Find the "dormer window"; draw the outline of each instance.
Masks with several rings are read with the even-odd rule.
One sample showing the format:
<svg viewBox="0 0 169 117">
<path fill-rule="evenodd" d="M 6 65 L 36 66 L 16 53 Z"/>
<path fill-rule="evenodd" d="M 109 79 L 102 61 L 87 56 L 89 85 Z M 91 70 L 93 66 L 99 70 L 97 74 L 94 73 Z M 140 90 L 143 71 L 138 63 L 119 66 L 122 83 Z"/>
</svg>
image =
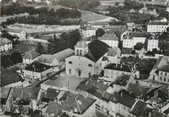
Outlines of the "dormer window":
<svg viewBox="0 0 169 117">
<path fill-rule="evenodd" d="M 69 60 L 69 64 L 72 64 L 71 60 L 70 62 Z"/>
<path fill-rule="evenodd" d="M 90 67 L 92 67 L 92 65 L 90 64 L 87 65 Z"/>
</svg>

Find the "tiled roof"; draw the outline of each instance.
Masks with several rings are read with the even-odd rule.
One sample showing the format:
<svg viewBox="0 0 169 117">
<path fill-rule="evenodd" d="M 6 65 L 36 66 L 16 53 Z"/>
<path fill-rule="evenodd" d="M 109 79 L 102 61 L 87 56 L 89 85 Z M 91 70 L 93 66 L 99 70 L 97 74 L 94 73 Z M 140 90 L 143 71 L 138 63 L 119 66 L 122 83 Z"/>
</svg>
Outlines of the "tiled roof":
<svg viewBox="0 0 169 117">
<path fill-rule="evenodd" d="M 147 35 L 147 33 L 131 33 L 132 37 L 146 37 Z"/>
<path fill-rule="evenodd" d="M 104 68 L 106 69 L 115 70 L 127 72 L 131 72 L 131 70 L 129 66 L 120 64 L 111 63 L 109 64 Z"/>
<path fill-rule="evenodd" d="M 87 98 L 82 95 L 78 94 L 79 95 L 75 94 L 74 94 L 70 92 L 68 92 L 67 98 L 61 102 L 61 104 L 57 102 L 49 102 L 49 105 L 46 112 L 50 114 L 53 113 L 56 115 L 60 115 L 63 109 L 64 110 L 70 112 L 72 109 L 74 113 L 82 115 L 96 100 L 88 97 Z"/>
<path fill-rule="evenodd" d="M 69 48 L 67 49 L 66 49 L 57 53 L 51 55 L 43 54 L 42 55 L 38 57 L 38 61 L 44 63 L 42 62 L 47 63 L 52 63 L 54 59 L 57 59 L 58 61 L 59 62 L 64 60 L 68 57 L 74 54 L 74 50 L 73 50 Z"/>
<path fill-rule="evenodd" d="M 132 75 L 128 75 L 124 74 L 120 76 L 112 83 L 115 84 L 123 86 L 126 86 L 131 76 Z"/>
<path fill-rule="evenodd" d="M 40 55 L 37 51 L 33 50 L 29 50 L 31 51 L 27 51 L 23 57 L 23 58 L 28 59 L 33 59 L 39 56 Z"/>
<path fill-rule="evenodd" d="M 42 72 L 48 69 L 52 68 L 52 67 L 38 62 L 34 62 L 32 63 L 24 68 L 26 69 L 24 70 L 27 70 L 37 72 Z"/>
<path fill-rule="evenodd" d="M 160 68 L 159 71 L 166 72 L 168 72 L 169 74 L 169 62 L 168 64 Z"/>
<path fill-rule="evenodd" d="M 108 53 L 108 48 L 110 48 L 110 46 L 109 46 L 105 43 L 99 40 L 95 40 L 91 42 L 91 44 L 90 42 L 88 46 L 89 50 L 89 52 L 84 56 L 91 60 L 95 62 L 96 62 L 105 54 L 106 54 L 107 51 Z"/>
<path fill-rule="evenodd" d="M 108 51 L 107 56 L 113 56 L 113 57 L 117 55 L 117 49 L 113 48 L 108 48 Z"/>
<path fill-rule="evenodd" d="M 135 102 L 137 103 L 134 104 L 134 107 L 132 107 L 131 113 L 137 116 L 143 115 L 142 114 L 144 111 L 147 105 L 146 103 L 140 100 L 139 100 Z"/>
<path fill-rule="evenodd" d="M 167 22 L 151 22 L 147 25 L 169 25 L 169 23 Z"/>
<path fill-rule="evenodd" d="M 119 103 L 128 107 L 131 108 L 135 102 L 135 96 L 130 94 L 125 90 L 121 90 L 121 91 L 117 93 L 119 94 L 118 103 Z"/>
<path fill-rule="evenodd" d="M 13 97 L 17 98 L 17 97 L 25 99 L 37 99 L 40 88 L 39 87 L 29 86 L 27 87 L 18 87 L 14 88 L 13 95 Z"/>
<path fill-rule="evenodd" d="M 6 38 L 1 38 L 0 45 L 9 44 L 7 43 L 12 43 L 12 41 L 11 41 Z"/>
<path fill-rule="evenodd" d="M 48 103 L 50 101 L 48 100 L 54 101 L 55 97 L 56 99 L 57 97 L 60 92 L 54 89 L 48 88 L 46 92 L 46 93 L 42 99 L 43 100 L 47 100 Z"/>
<path fill-rule="evenodd" d="M 23 30 L 19 29 L 16 29 L 8 28 L 9 33 L 10 32 L 19 33 Z"/>
<path fill-rule="evenodd" d="M 114 40 L 118 41 L 119 39 L 115 34 L 109 33 L 107 33 L 103 35 L 100 39 L 101 40 Z"/>
<path fill-rule="evenodd" d="M 3 72 L 2 70 L 1 79 L 1 87 L 3 87 L 10 84 L 18 82 L 23 80 L 21 76 L 20 77 L 19 73 L 16 72 L 11 70 L 4 70 Z"/>
</svg>

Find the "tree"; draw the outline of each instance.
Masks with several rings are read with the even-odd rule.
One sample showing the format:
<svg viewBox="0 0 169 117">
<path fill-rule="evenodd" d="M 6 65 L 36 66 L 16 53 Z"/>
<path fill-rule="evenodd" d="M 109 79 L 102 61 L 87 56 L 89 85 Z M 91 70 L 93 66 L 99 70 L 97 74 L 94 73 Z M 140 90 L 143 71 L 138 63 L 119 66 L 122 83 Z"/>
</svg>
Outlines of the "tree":
<svg viewBox="0 0 169 117">
<path fill-rule="evenodd" d="M 101 28 L 100 28 L 96 30 L 96 36 L 99 37 L 103 36 L 105 33 L 105 31 Z"/>
<path fill-rule="evenodd" d="M 144 44 L 140 42 L 138 42 L 134 47 L 135 50 L 141 50 L 144 46 Z"/>
<path fill-rule="evenodd" d="M 10 56 L 10 58 L 14 64 L 21 63 L 23 60 L 21 54 L 19 52 L 15 52 L 11 54 L 13 55 Z"/>
<path fill-rule="evenodd" d="M 136 52 L 137 51 L 133 50 L 132 49 L 131 54 L 135 54 Z"/>
<path fill-rule="evenodd" d="M 41 54 L 44 53 L 44 48 L 42 44 L 40 43 L 38 43 L 37 46 L 36 51 Z"/>
</svg>

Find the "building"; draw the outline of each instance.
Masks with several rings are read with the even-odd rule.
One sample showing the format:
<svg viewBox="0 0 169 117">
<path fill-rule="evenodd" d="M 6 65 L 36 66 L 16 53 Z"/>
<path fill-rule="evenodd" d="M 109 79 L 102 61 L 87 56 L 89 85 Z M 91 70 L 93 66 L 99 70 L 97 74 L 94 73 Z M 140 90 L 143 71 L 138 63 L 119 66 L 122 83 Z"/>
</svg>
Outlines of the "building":
<svg viewBox="0 0 169 117">
<path fill-rule="evenodd" d="M 80 27 L 80 31 L 82 35 L 83 38 L 91 37 L 92 36 L 96 36 L 96 29 L 90 25 L 84 25 Z"/>
<path fill-rule="evenodd" d="M 169 22 L 150 22 L 147 26 L 147 32 L 156 32 L 154 33 L 159 32 L 166 32 L 168 27 L 169 27 Z"/>
<path fill-rule="evenodd" d="M 22 77 L 16 72 L 11 70 L 4 70 L 3 72 L 2 70 L 1 79 L 1 87 L 14 87 L 21 86 L 23 81 Z"/>
<path fill-rule="evenodd" d="M 26 64 L 30 64 L 36 60 L 39 55 L 40 57 L 40 54 L 35 50 L 31 50 L 24 53 L 26 54 L 23 56 L 23 63 Z"/>
<path fill-rule="evenodd" d="M 103 35 L 100 39 L 102 41 L 107 44 L 111 47 L 118 47 L 119 42 L 119 38 L 114 34 L 107 33 Z"/>
<path fill-rule="evenodd" d="M 12 41 L 11 41 L 6 38 L 1 38 L 0 48 L 1 52 L 6 51 L 13 49 Z"/>
<path fill-rule="evenodd" d="M 132 22 L 130 23 L 125 24 L 127 25 L 128 30 L 133 30 L 131 29 L 135 28 L 135 23 Z"/>
<path fill-rule="evenodd" d="M 53 72 L 53 68 L 50 66 L 37 62 L 34 62 L 25 67 L 25 70 L 23 70 L 24 74 L 24 78 L 25 77 L 29 79 L 43 80 L 44 79 L 50 76 Z"/>
<path fill-rule="evenodd" d="M 168 68 L 167 69 L 169 62 L 169 56 L 162 56 L 160 57 L 159 57 L 156 63 L 151 71 L 149 75 L 149 80 L 151 80 L 159 82 L 169 83 L 168 80 L 167 76 L 168 74 L 167 70 Z"/>
<path fill-rule="evenodd" d="M 82 95 L 78 94 L 74 94 L 70 92 L 63 92 L 65 93 L 61 95 L 60 98 L 59 98 L 55 101 L 50 101 L 48 107 L 46 111 L 46 117 L 49 117 L 57 115 L 58 116 L 63 116 L 64 113 L 64 117 L 67 115 L 67 116 L 76 117 L 88 117 L 92 116 L 90 117 L 96 116 L 95 109 L 95 104 L 96 100 L 89 97 L 85 97 Z"/>
<path fill-rule="evenodd" d="M 18 36 L 20 40 L 21 39 L 26 39 L 26 32 L 24 30 L 18 29 L 8 28 L 8 30 L 9 34 Z"/>
<path fill-rule="evenodd" d="M 69 48 L 67 49 L 66 49 L 57 53 L 50 55 L 46 54 L 42 54 L 42 55 L 38 57 L 36 61 L 40 62 L 47 65 L 52 66 L 54 69 L 54 71 L 58 71 L 60 69 L 65 67 L 65 59 L 73 55 L 74 54 L 74 50 L 73 50 Z"/>
<path fill-rule="evenodd" d="M 159 50 L 158 43 L 159 45 L 159 40 L 158 39 L 154 37 L 150 37 L 149 39 L 148 37 L 147 47 L 147 51 L 153 51 L 151 50 L 155 49 Z"/>
<path fill-rule="evenodd" d="M 93 40 L 92 42 L 87 45 L 85 41 L 80 41 L 76 44 L 75 49 L 75 55 L 74 55 L 70 57 L 66 58 L 66 74 L 69 75 L 73 75 L 83 77 L 88 77 L 94 74 L 100 74 L 101 70 L 101 64 L 103 56 L 107 53 L 109 46 L 103 42 L 98 40 Z"/>
<path fill-rule="evenodd" d="M 169 84 L 169 60 L 168 63 L 159 69 L 159 73 L 158 73 L 160 81 L 164 83 L 165 83 Z"/>
<path fill-rule="evenodd" d="M 146 40 L 147 36 L 147 34 L 142 32 L 138 33 L 125 33 L 127 34 L 123 35 L 122 39 L 123 41 L 123 48 L 132 48 L 138 43 L 143 43 L 144 44 Z"/>
<path fill-rule="evenodd" d="M 133 74 L 132 73 L 132 69 L 127 65 L 112 63 L 111 63 L 107 65 L 104 70 L 104 77 L 105 77 L 111 80 L 112 81 L 116 80 L 116 78 L 124 74 L 129 75 Z"/>
</svg>

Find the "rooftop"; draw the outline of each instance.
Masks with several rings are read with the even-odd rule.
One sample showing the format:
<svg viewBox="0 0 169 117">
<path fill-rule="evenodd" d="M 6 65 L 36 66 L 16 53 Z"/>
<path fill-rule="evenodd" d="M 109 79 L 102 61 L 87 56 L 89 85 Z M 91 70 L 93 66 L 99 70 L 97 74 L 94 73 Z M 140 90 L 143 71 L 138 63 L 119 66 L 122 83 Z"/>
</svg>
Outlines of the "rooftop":
<svg viewBox="0 0 169 117">
<path fill-rule="evenodd" d="M 111 40 L 118 41 L 119 39 L 115 34 L 111 33 L 107 33 L 103 35 L 100 39 L 101 40 Z"/>
<path fill-rule="evenodd" d="M 9 33 L 10 32 L 17 33 L 21 33 L 22 30 L 20 29 L 16 29 L 8 28 Z"/>
<path fill-rule="evenodd" d="M 129 80 L 131 76 L 132 75 L 128 75 L 124 74 L 120 76 L 112 83 L 115 84 L 123 86 L 126 86 L 127 85 Z"/>
<path fill-rule="evenodd" d="M 51 101 L 49 100 L 54 101 L 55 97 L 56 99 L 58 95 L 59 95 L 60 91 L 58 91 L 55 89 L 48 88 L 46 92 L 46 93 L 42 99 L 42 101 L 50 102 L 48 101 Z"/>
<path fill-rule="evenodd" d="M 147 33 L 131 33 L 132 37 L 147 37 Z"/>
<path fill-rule="evenodd" d="M 52 68 L 52 67 L 38 62 L 34 62 L 29 65 L 25 67 L 25 71 L 26 70 L 37 72 L 42 72 L 47 70 L 48 69 Z"/>
<path fill-rule="evenodd" d="M 159 71 L 168 72 L 169 74 L 169 64 L 168 64 L 164 66 L 159 69 Z"/>
<path fill-rule="evenodd" d="M 169 22 L 151 22 L 147 25 L 169 25 Z"/>
<path fill-rule="evenodd" d="M 12 43 L 12 41 L 11 41 L 6 38 L 1 38 L 1 42 L 0 45 L 9 44 L 7 43 Z"/>
<path fill-rule="evenodd" d="M 54 59 L 57 59 L 59 63 L 60 62 L 64 60 L 68 57 L 74 54 L 74 50 L 73 50 L 69 48 L 67 49 L 66 49 L 57 53 L 51 55 L 43 54 L 42 55 L 38 57 L 38 61 L 41 62 L 48 63 L 52 63 Z"/>
<path fill-rule="evenodd" d="M 142 114 L 144 111 L 147 105 L 146 103 L 140 100 L 139 100 L 137 101 L 136 101 L 132 109 L 131 108 L 131 113 L 137 116 L 143 115 Z"/>
<path fill-rule="evenodd" d="M 107 56 L 113 56 L 113 57 L 117 55 L 118 53 L 117 52 L 119 48 L 108 48 L 108 51 Z"/>
<path fill-rule="evenodd" d="M 31 51 L 27 51 L 23 57 L 23 58 L 28 59 L 33 59 L 39 56 L 40 55 L 37 51 L 33 50 L 29 50 Z"/>
<path fill-rule="evenodd" d="M 10 84 L 18 82 L 23 80 L 21 76 L 16 72 L 11 70 L 4 70 L 3 72 L 2 70 L 1 79 L 1 87 L 3 87 Z"/>
<path fill-rule="evenodd" d="M 59 76 L 53 79 L 47 80 L 49 81 L 44 82 L 45 85 L 48 85 L 53 86 L 59 88 L 67 88 L 73 91 L 76 91 L 77 86 L 81 83 L 80 82 L 84 81 L 85 79 L 86 78 L 81 78 L 74 76 L 70 76 L 67 75 L 63 76 Z"/>
<path fill-rule="evenodd" d="M 56 115 L 60 115 L 63 109 L 64 110 L 70 112 L 72 110 L 74 111 L 72 112 L 78 114 L 82 115 L 96 100 L 88 97 L 87 98 L 82 95 L 78 94 L 79 95 L 75 94 L 74 94 L 70 92 L 69 91 L 65 99 L 65 101 L 64 99 L 61 103 L 57 102 L 49 102 L 49 105 L 46 112 L 50 114 L 53 113 Z"/>
<path fill-rule="evenodd" d="M 106 69 L 115 70 L 127 72 L 131 72 L 131 70 L 129 66 L 128 65 L 118 64 L 115 63 L 111 63 L 109 64 L 104 68 Z"/>
<path fill-rule="evenodd" d="M 108 48 L 110 48 L 107 44 L 99 40 L 92 40 L 94 41 L 90 42 L 88 46 L 89 50 L 87 54 L 84 56 L 91 60 L 95 62 L 97 62 L 102 56 L 108 52 Z"/>
</svg>

